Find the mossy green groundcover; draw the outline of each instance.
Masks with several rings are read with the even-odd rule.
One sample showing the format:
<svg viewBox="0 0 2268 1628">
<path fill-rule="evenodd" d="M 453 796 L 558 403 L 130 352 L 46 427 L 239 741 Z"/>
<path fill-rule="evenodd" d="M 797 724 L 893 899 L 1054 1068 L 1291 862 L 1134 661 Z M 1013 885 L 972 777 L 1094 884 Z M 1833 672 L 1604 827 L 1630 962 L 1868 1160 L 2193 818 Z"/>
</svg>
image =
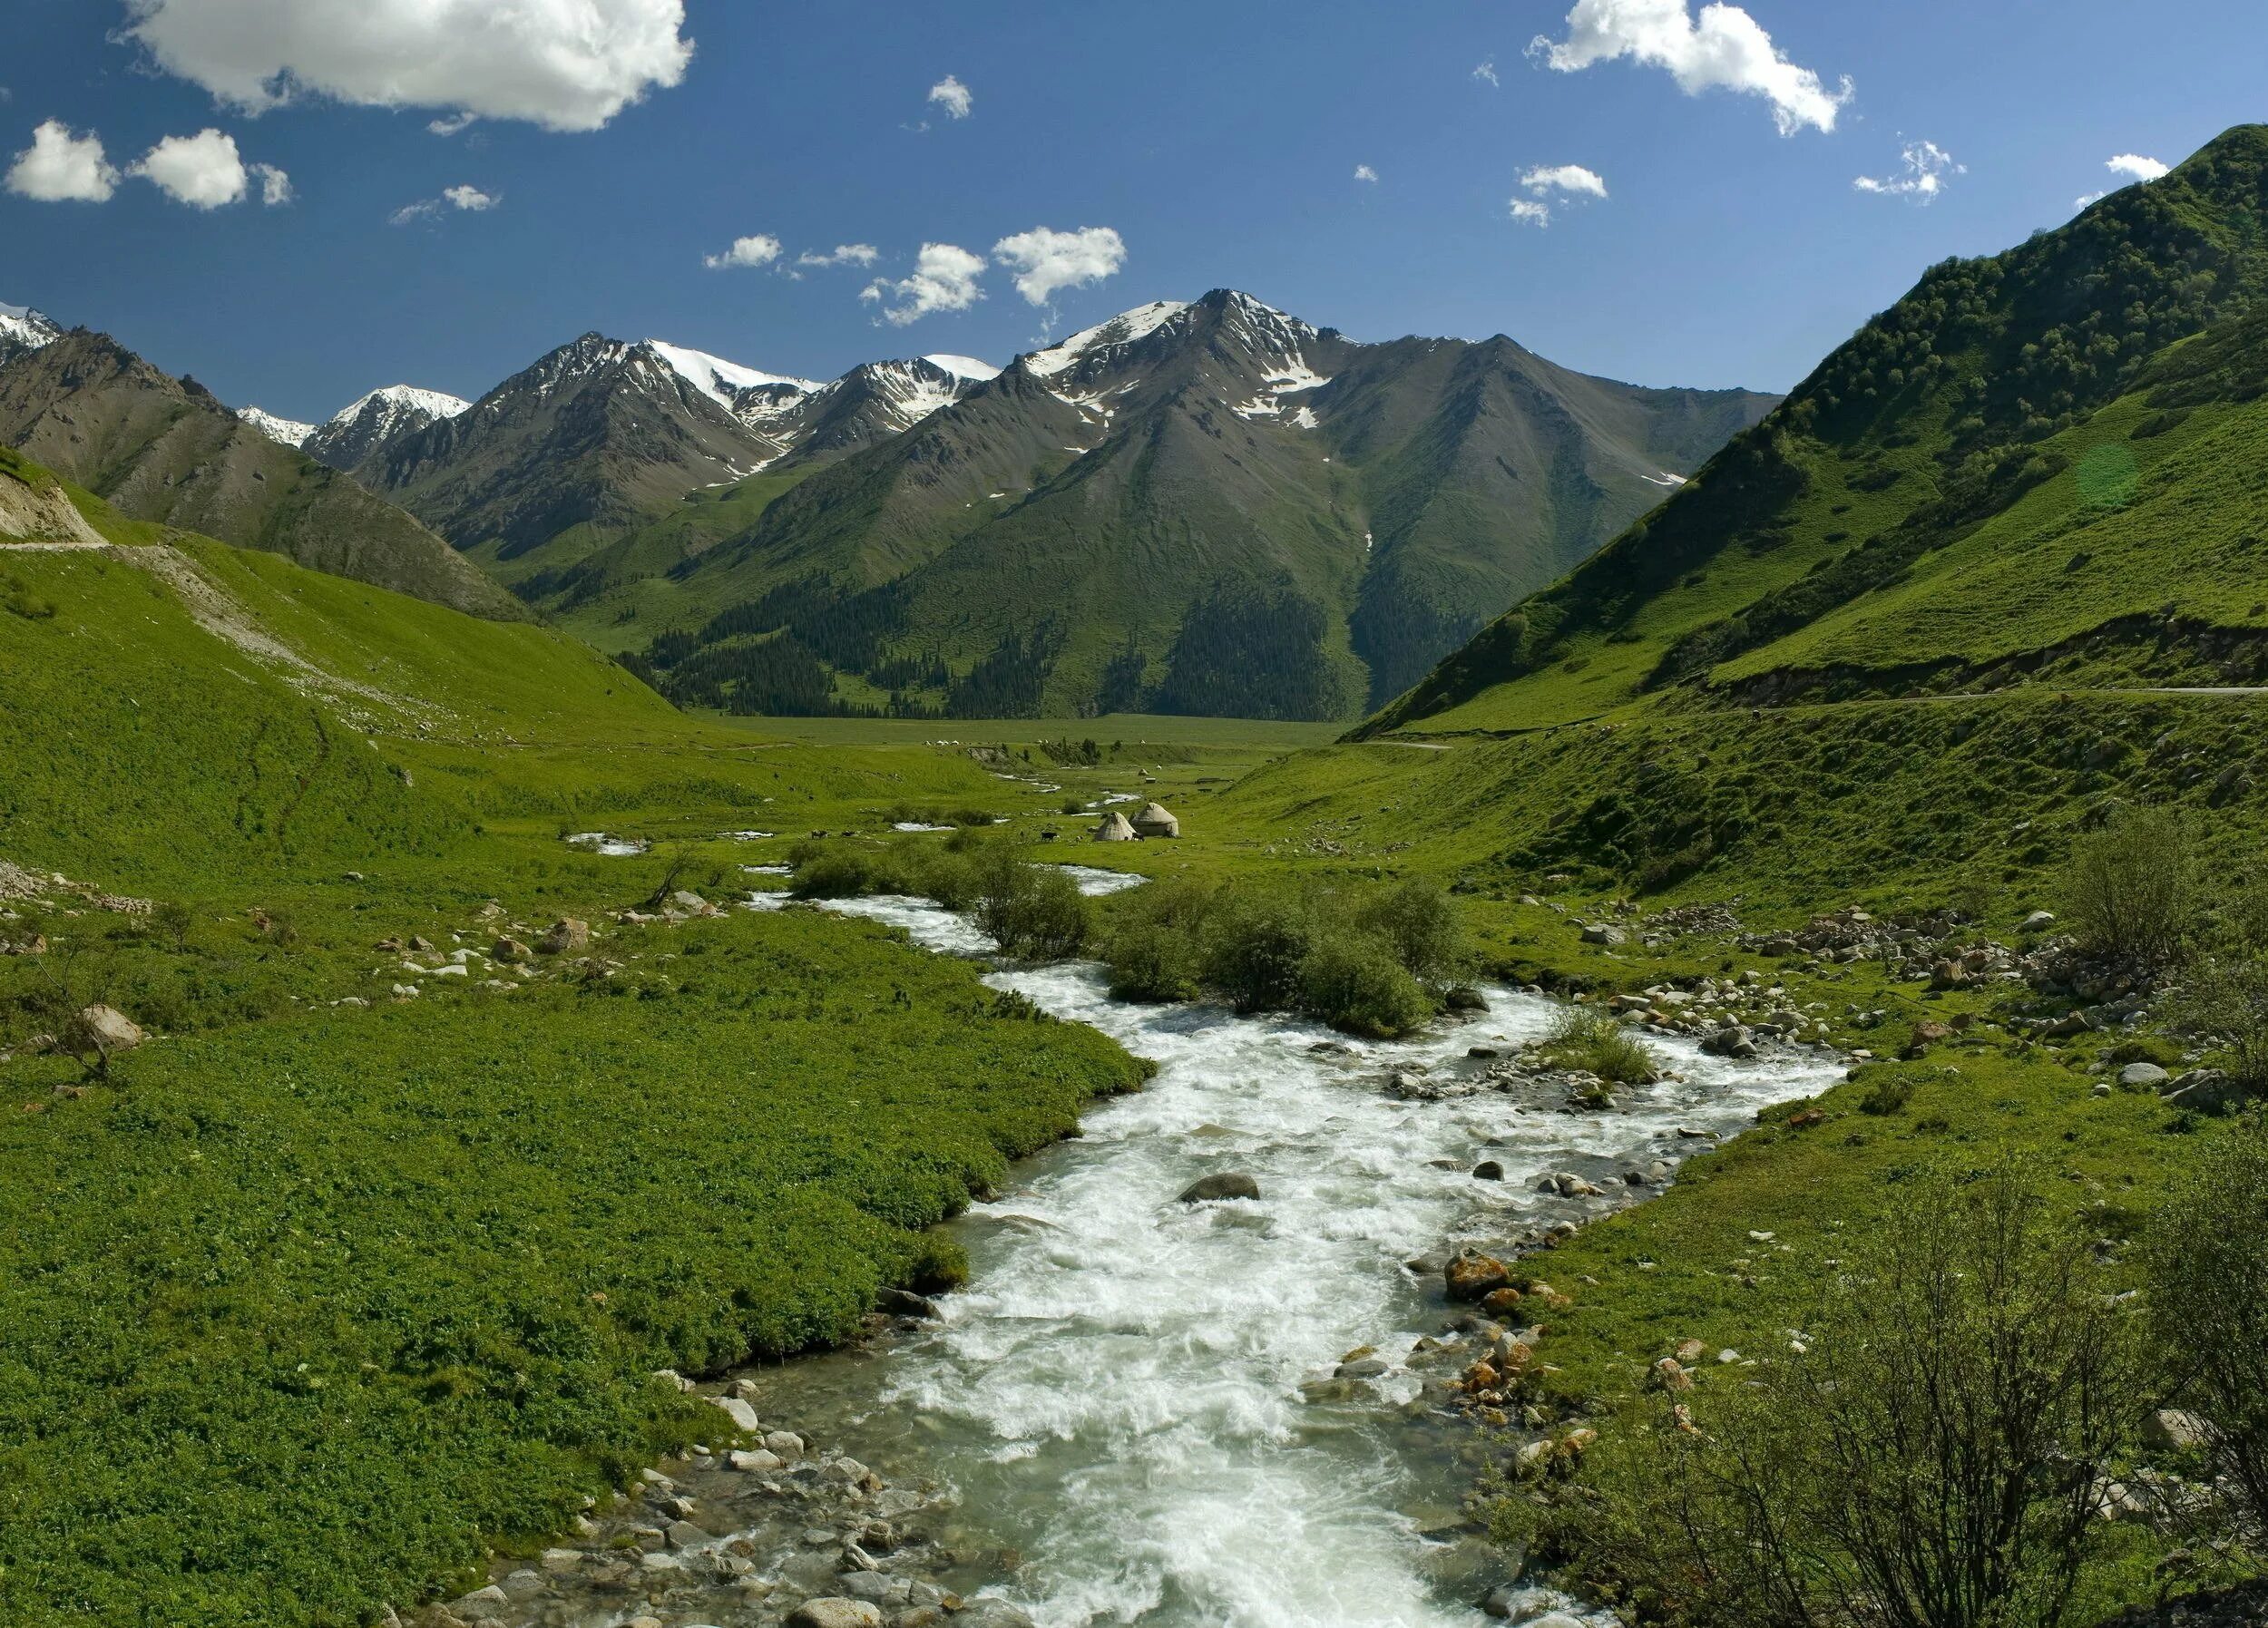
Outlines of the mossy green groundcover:
<svg viewBox="0 0 2268 1628">
<path fill-rule="evenodd" d="M 1138 1083 L 1138 1066 L 1097 1033 L 1056 1022 L 880 930 L 796 911 L 697 921 L 675 932 L 666 972 L 308 1016 L 155 1043 L 120 1063 L 110 1084 L 42 1106 L 27 1067 L 68 1079 L 61 1063 L 15 1066 L 0 1145 L 0 1619 L 15 1623 L 354 1624 L 441 1587 L 484 1557 L 484 1540 L 535 1539 L 671 1443 L 717 1438 L 721 1418 L 646 1378 L 666 1365 L 694 1372 L 845 1337 L 884 1284 L 950 1277 L 949 1249 L 923 1231 L 1003 1175 L 1006 1160 L 1070 1131 L 1087 1099 Z"/>
</svg>

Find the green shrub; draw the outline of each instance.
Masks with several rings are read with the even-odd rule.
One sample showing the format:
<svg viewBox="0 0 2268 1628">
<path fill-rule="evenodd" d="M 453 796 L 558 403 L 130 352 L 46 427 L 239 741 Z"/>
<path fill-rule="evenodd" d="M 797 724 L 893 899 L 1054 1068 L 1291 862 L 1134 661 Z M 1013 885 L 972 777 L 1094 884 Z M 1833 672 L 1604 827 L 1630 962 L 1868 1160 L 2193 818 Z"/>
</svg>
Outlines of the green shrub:
<svg viewBox="0 0 2268 1628">
<path fill-rule="evenodd" d="M 1616 1431 L 1592 1460 L 1593 1496 L 1562 1499 L 1540 1518 L 1515 1498 L 1500 1512 L 1508 1526 L 1532 1518 L 1593 1585 L 1615 1589 L 1648 1620 L 1796 1628 L 1862 1623 L 1884 1628 L 2056 1628 L 2117 1541 L 2098 1510 L 2099 1485 L 2127 1448 L 2139 1409 L 2139 1342 L 2133 1319 L 2109 1299 L 2081 1234 L 2052 1221 L 2021 1175 L 2005 1170 L 1931 1175 L 1902 1188 L 1896 1223 L 1856 1234 L 1843 1270 L 1823 1280 L 1822 1298 L 1792 1353 L 1706 1384 L 1655 1428 Z"/>
<path fill-rule="evenodd" d="M 1154 882 L 1123 900 L 1103 949 L 1113 997 L 1128 1000 L 1156 1002 L 1195 999 L 1203 993 L 1207 932 L 1216 900 L 1213 889 L 1187 882 Z"/>
<path fill-rule="evenodd" d="M 1859 1104 L 1860 1111 L 1870 1116 L 1889 1116 L 1902 1113 L 1910 1104 L 1919 1083 L 1912 1075 L 1901 1070 L 1883 1074 L 1874 1079 Z"/>
<path fill-rule="evenodd" d="M 1071 878 L 1056 866 L 1034 866 L 1020 860 L 1003 847 L 982 855 L 975 863 L 975 921 L 1011 958 L 1034 961 L 1060 960 L 1078 953 L 1086 944 L 1090 928 L 1089 906 Z"/>
<path fill-rule="evenodd" d="M 1655 1057 L 1625 1025 L 1600 1007 L 1572 1007 L 1564 1011 L 1543 1048 L 1544 1058 L 1558 1067 L 1590 1072 L 1613 1084 L 1647 1085 L 1660 1078 L 1660 1068 Z"/>
<path fill-rule="evenodd" d="M 1407 972 L 1433 989 L 1447 989 L 1470 973 L 1472 958 L 1470 934 L 1461 906 L 1431 878 L 1408 880 L 1391 888 L 1367 891 L 1354 913 L 1357 927 L 1383 941 Z"/>
<path fill-rule="evenodd" d="M 2268 1094 L 2268 963 L 2250 956 L 2233 956 L 2202 960 L 2186 972 L 2171 1016 L 2177 1027 L 2214 1048 L 2214 1058 L 2235 1080 L 2255 1094 Z M 2144 1058 L 2168 1066 L 2180 1060 L 2178 1052 L 2165 1047 L 2172 1056 Z"/>
<path fill-rule="evenodd" d="M 1299 1010 L 1344 1031 L 1377 1038 L 1394 1038 L 1416 1029 L 1435 1014 L 1435 1004 L 1425 989 L 1380 941 L 1354 935 L 1327 935 L 1315 940 L 1299 968 Z"/>
<path fill-rule="evenodd" d="M 1207 937 L 1204 980 L 1244 1012 L 1299 1009 L 1304 981 L 1303 970 L 1315 937 L 1311 910 L 1305 900 L 1281 896 L 1259 898 L 1246 896 L 1226 900 Z"/>
<path fill-rule="evenodd" d="M 2268 1127 L 2256 1118 L 2207 1148 L 2158 1213 L 2145 1251 L 2155 1331 L 2179 1399 L 2201 1411 L 2208 1426 L 2205 1453 L 2255 1532 L 2268 1526 Z"/>
<path fill-rule="evenodd" d="M 875 855 L 868 851 L 844 846 L 828 847 L 799 863 L 787 890 L 793 897 L 805 900 L 852 898 L 877 891 L 878 868 Z"/>
<path fill-rule="evenodd" d="M 2064 873 L 2065 917 L 2087 950 L 2153 966 L 2170 961 L 2195 926 L 2197 902 L 2192 843 L 2188 828 L 2177 814 L 2163 809 L 2143 808 L 2124 812 L 2097 831 L 2085 833 L 2074 843 Z"/>
</svg>

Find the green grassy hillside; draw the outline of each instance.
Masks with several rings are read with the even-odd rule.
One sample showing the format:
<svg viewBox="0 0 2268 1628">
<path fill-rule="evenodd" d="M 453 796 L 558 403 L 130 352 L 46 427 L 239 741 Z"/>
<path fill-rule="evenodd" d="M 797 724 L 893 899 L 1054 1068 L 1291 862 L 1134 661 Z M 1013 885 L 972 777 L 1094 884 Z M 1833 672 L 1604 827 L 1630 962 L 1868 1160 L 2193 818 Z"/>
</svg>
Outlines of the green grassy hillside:
<svg viewBox="0 0 2268 1628">
<path fill-rule="evenodd" d="M 80 486 L 104 495 L 124 514 L 281 555 L 309 567 L 494 619 L 522 619 L 526 609 L 412 516 L 293 448 L 277 444 L 237 417 L 192 379 L 174 379 L 103 336 L 80 330 L 0 366 L 0 440 Z"/>
<path fill-rule="evenodd" d="M 2065 227 L 1995 258 L 1934 267 L 1911 294 L 1827 360 L 1763 425 L 1735 441 L 1685 490 L 1564 581 L 1520 604 L 1370 725 L 1369 732 L 1529 729 L 1690 697 L 1735 700 L 1863 687 L 1891 694 L 2064 665 L 2071 640 L 2162 644 L 2132 619 L 2173 615 L 2199 650 L 2247 640 L 2268 588 L 2252 554 L 2261 525 L 2257 461 L 2264 329 L 2251 317 L 2267 293 L 2268 129 L 2246 126 L 2221 138 L 2163 180 L 2113 194 Z"/>
<path fill-rule="evenodd" d="M 663 1366 L 693 1374 L 845 1337 L 886 1283 L 949 1282 L 958 1258 L 926 1230 L 1002 1176 L 1006 1159 L 1070 1130 L 1088 1098 L 1139 1083 L 1136 1063 L 1096 1033 L 1051 1022 L 880 928 L 814 913 L 738 911 L 758 829 L 873 828 L 900 805 L 992 807 L 1011 789 L 963 756 L 898 746 L 816 747 L 682 718 L 619 667 L 558 632 L 488 621 L 132 520 L 81 492 L 79 547 L 0 545 L 0 1616 L 10 1623 L 339 1628 L 474 1584 L 492 1547 L 525 1549 L 675 1446 L 721 1439 L 715 1410 L 647 1377 Z M 100 1077 L 29 1043 L 92 1000 L 117 1006 L 152 1035 Z M 561 916 L 591 923 L 588 948 L 513 965 L 490 958 L 504 934 L 533 943 Z M 665 887 L 698 889 L 725 911 L 678 920 L 622 915 Z M 607 858 L 560 840 L 592 829 L 653 839 L 644 856 Z M 14 458 L 5 480 L 53 504 L 75 495 Z"/>
</svg>

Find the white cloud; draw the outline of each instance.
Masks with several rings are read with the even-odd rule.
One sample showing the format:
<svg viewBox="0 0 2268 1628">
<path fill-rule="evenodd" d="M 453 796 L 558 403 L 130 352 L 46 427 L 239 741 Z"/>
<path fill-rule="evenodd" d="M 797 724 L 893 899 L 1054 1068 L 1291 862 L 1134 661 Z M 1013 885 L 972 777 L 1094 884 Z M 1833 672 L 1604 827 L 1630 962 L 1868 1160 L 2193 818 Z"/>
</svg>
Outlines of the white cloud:
<svg viewBox="0 0 2268 1628">
<path fill-rule="evenodd" d="M 861 298 L 880 305 L 884 319 L 901 327 L 932 313 L 967 310 L 984 297 L 977 280 L 988 264 L 982 257 L 951 244 L 924 243 L 913 274 L 903 279 L 878 279 L 863 290 Z"/>
<path fill-rule="evenodd" d="M 261 184 L 261 201 L 265 207 L 276 207 L 290 204 L 296 196 L 287 173 L 276 166 L 261 163 L 249 166 L 249 173 L 259 179 Z"/>
<path fill-rule="evenodd" d="M 391 224 L 398 226 L 438 217 L 450 210 L 464 212 L 479 212 L 493 210 L 501 202 L 500 197 L 471 185 L 459 185 L 445 189 L 439 197 L 418 201 L 397 210 L 389 219 Z"/>
<path fill-rule="evenodd" d="M 240 201 L 247 193 L 249 174 L 232 136 L 210 127 L 192 136 L 170 136 L 160 141 L 129 172 L 149 180 L 175 200 L 208 211 Z"/>
<path fill-rule="evenodd" d="M 1965 166 L 1956 162 L 1945 150 L 1930 141 L 1909 141 L 1901 149 L 1901 169 L 1893 175 L 1879 178 L 1862 176 L 1853 180 L 1854 189 L 1870 194 L 1908 197 L 1926 206 L 1941 194 L 1947 178 L 1966 173 Z"/>
<path fill-rule="evenodd" d="M 1570 197 L 1588 197 L 1604 200 L 1608 196 L 1606 183 L 1598 173 L 1581 165 L 1534 166 L 1520 174 L 1518 183 L 1532 196 L 1514 199 L 1509 203 L 1510 217 L 1518 223 L 1544 228 L 1549 226 L 1554 204 Z"/>
<path fill-rule="evenodd" d="M 1501 86 L 1501 80 L 1492 58 L 1482 62 L 1472 70 L 1471 77 L 1476 81 L 1484 83 L 1492 87 Z"/>
<path fill-rule="evenodd" d="M 1696 18 L 1684 0 L 1578 0 L 1567 17 L 1568 39 L 1559 43 L 1540 34 L 1529 49 L 1556 71 L 1570 73 L 1624 57 L 1669 72 L 1688 95 L 1716 88 L 1763 96 L 1770 102 L 1780 133 L 1789 136 L 1806 127 L 1832 132 L 1840 108 L 1851 99 L 1854 90 L 1847 75 L 1831 91 L 1815 72 L 1797 66 L 1775 48 L 1769 34 L 1741 7 L 1723 3 L 1704 4 Z"/>
<path fill-rule="evenodd" d="M 2146 182 L 2159 179 L 2170 172 L 2170 166 L 2156 159 L 2132 153 L 2115 156 L 2107 161 L 2107 166 L 2113 173 L 2135 180 Z"/>
<path fill-rule="evenodd" d="M 1353 178 L 1358 181 L 1374 183 L 1379 180 L 1378 173 L 1374 167 L 1366 163 L 1356 165 Z"/>
<path fill-rule="evenodd" d="M 476 115 L 467 112 L 460 112 L 430 121 L 427 126 L 429 132 L 438 137 L 448 138 L 460 133 L 476 122 Z"/>
<path fill-rule="evenodd" d="M 142 44 L 162 69 L 206 89 L 225 103 L 256 113 L 302 95 L 319 95 L 362 106 L 441 108 L 461 115 L 523 121 L 559 131 L 596 130 L 653 88 L 675 86 L 682 78 L 693 47 L 682 35 L 683 0 L 129 0 L 125 34 Z"/>
<path fill-rule="evenodd" d="M 1107 227 L 1083 228 L 1074 231 L 1057 231 L 1042 227 L 1001 239 L 992 252 L 1018 273 L 1014 286 L 1031 306 L 1044 306 L 1061 289 L 1088 285 L 1114 275 L 1122 267 L 1128 251 L 1118 231 Z"/>
<path fill-rule="evenodd" d="M 757 268 L 774 263 L 781 257 L 783 247 L 779 239 L 768 234 L 755 234 L 737 238 L 726 251 L 704 256 L 703 264 L 709 268 Z"/>
<path fill-rule="evenodd" d="M 927 102 L 939 107 L 953 120 L 968 118 L 973 111 L 973 93 L 953 75 L 949 74 L 928 91 Z"/>
<path fill-rule="evenodd" d="M 1555 191 L 1587 195 L 1604 200 L 1608 195 L 1601 176 L 1583 166 L 1570 164 L 1551 167 L 1540 166 L 1530 169 L 1520 177 L 1520 184 L 1531 192 L 1541 196 Z"/>
<path fill-rule="evenodd" d="M 34 200 L 104 202 L 113 195 L 120 175 L 107 161 L 102 141 L 95 132 L 78 134 L 57 120 L 49 119 L 35 128 L 31 146 L 18 152 L 5 177 L 8 191 Z"/>
<path fill-rule="evenodd" d="M 879 252 L 874 246 L 862 243 L 838 245 L 828 252 L 805 251 L 797 256 L 797 266 L 807 268 L 829 268 L 848 265 L 870 267 L 879 259 Z"/>
</svg>

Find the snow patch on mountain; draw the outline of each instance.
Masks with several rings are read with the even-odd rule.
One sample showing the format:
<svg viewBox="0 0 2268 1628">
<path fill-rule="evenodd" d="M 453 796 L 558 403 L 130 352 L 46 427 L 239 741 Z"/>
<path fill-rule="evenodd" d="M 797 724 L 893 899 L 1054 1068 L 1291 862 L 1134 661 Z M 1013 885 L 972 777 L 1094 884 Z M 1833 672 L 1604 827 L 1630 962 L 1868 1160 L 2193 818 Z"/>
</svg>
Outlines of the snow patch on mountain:
<svg viewBox="0 0 2268 1628">
<path fill-rule="evenodd" d="M 237 417 L 276 443 L 299 449 L 316 432 L 318 425 L 283 418 L 253 405 L 249 405 L 237 410 Z"/>
<path fill-rule="evenodd" d="M 1004 369 L 975 358 L 947 354 L 932 354 L 920 359 L 954 377 L 971 382 L 986 382 L 998 376 Z"/>
<path fill-rule="evenodd" d="M 1051 377 L 1075 366 L 1090 356 L 1140 341 L 1189 308 L 1188 302 L 1158 301 L 1129 310 L 1022 359 L 1026 371 L 1041 377 Z"/>
<path fill-rule="evenodd" d="M 696 389 L 728 410 L 736 409 L 739 397 L 751 391 L 773 392 L 774 387 L 784 386 L 797 395 L 810 395 L 823 388 L 819 382 L 771 374 L 723 359 L 703 352 L 649 338 L 644 345 Z"/>
</svg>

